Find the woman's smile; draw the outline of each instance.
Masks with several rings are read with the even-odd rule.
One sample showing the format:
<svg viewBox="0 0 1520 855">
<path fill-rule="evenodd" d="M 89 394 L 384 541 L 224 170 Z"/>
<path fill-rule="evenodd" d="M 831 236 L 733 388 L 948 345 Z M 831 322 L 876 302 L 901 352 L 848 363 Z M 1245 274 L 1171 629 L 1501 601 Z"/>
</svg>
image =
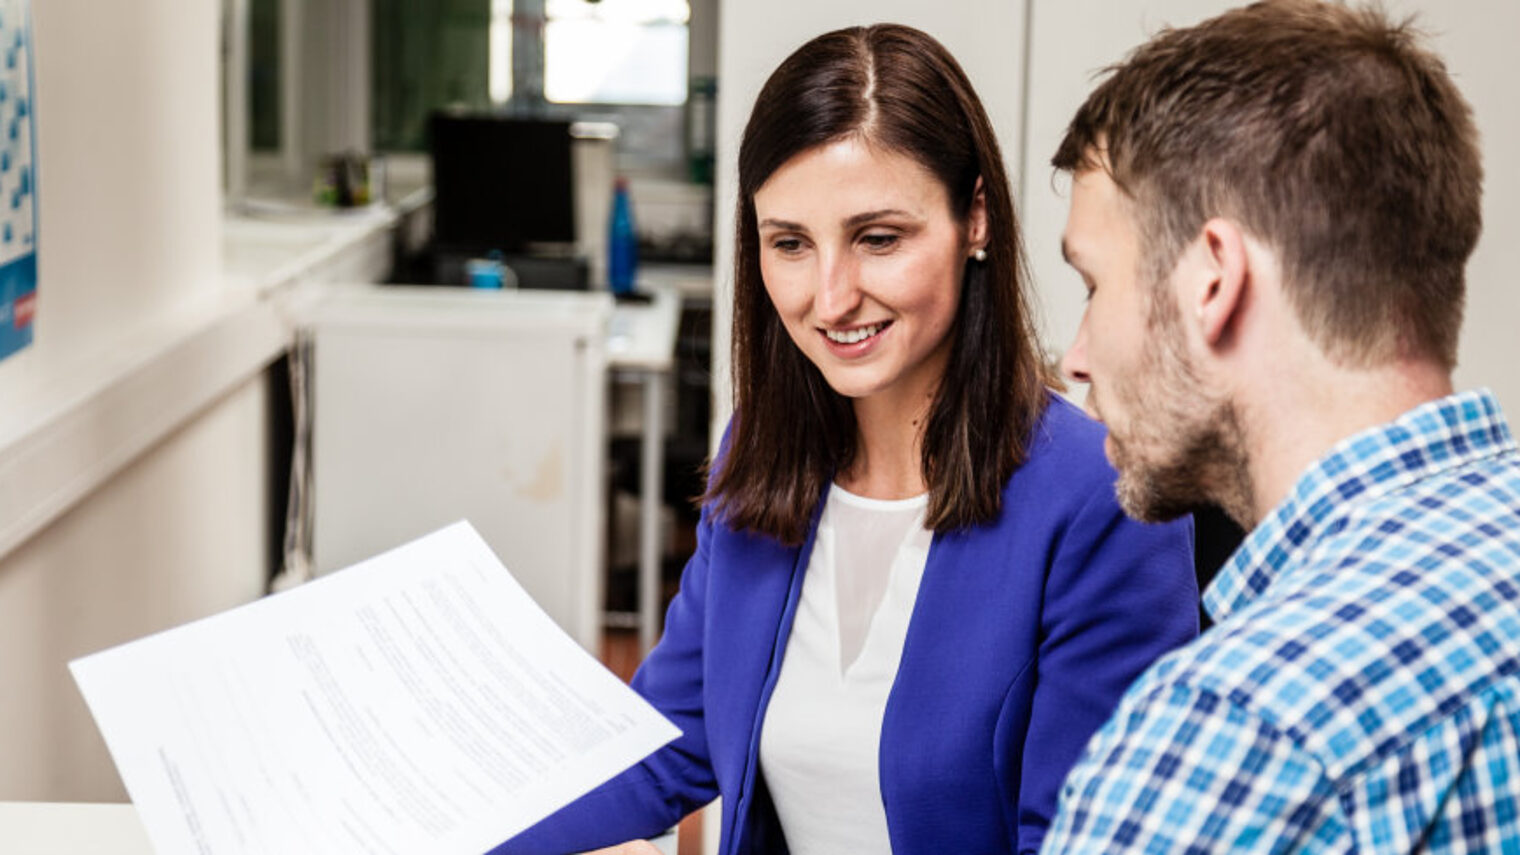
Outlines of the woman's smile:
<svg viewBox="0 0 1520 855">
<path fill-rule="evenodd" d="M 845 358 L 858 358 L 874 350 L 877 343 L 881 341 L 893 322 L 889 320 L 848 328 L 824 328 L 820 330 L 827 343 L 829 351 L 837 356 Z"/>
</svg>

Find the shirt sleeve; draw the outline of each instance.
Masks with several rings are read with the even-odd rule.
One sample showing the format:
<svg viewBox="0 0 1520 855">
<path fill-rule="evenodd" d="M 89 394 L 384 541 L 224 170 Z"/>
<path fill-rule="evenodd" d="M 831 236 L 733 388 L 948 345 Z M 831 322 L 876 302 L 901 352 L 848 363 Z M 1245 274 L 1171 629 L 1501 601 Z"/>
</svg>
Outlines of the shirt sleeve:
<svg viewBox="0 0 1520 855">
<path fill-rule="evenodd" d="M 1117 853 L 1265 853 L 1347 851 L 1351 846 L 1347 819 L 1321 763 L 1282 730 L 1219 694 L 1163 680 L 1133 692 L 1094 740 L 1063 786 L 1060 807 L 1041 852 L 1113 855 Z"/>
</svg>

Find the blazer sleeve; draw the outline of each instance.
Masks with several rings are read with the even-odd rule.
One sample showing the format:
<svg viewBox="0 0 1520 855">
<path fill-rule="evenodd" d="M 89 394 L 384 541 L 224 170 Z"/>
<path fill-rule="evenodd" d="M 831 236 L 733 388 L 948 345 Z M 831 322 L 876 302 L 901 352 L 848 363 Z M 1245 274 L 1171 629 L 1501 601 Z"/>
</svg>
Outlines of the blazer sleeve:
<svg viewBox="0 0 1520 855">
<path fill-rule="evenodd" d="M 703 714 L 703 660 L 704 610 L 713 524 L 705 508 L 697 530 L 698 548 L 684 570 L 681 585 L 668 610 L 663 635 L 631 681 L 633 688 L 679 728 L 683 734 L 639 763 L 492 851 L 489 855 L 561 855 L 659 835 L 674 825 L 684 816 L 718 795 L 709 757 Z"/>
<path fill-rule="evenodd" d="M 1036 683 L 1023 753 L 1018 813 L 1018 852 L 1037 853 L 1055 812 L 1061 783 L 1090 737 L 1106 721 L 1130 683 L 1157 658 L 1194 638 L 1198 632 L 1198 593 L 1192 557 L 1192 526 L 1189 518 L 1166 524 L 1143 524 L 1126 517 L 1117 505 L 1110 480 L 1087 491 L 1088 496 L 1059 536 L 1047 577 L 1041 613 Z"/>
</svg>

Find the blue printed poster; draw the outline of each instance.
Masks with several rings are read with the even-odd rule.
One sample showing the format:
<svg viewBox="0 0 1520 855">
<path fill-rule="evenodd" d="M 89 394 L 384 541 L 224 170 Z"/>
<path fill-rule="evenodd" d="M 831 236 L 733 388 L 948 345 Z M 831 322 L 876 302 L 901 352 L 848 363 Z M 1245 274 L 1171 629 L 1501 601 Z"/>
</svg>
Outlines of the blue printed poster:
<svg viewBox="0 0 1520 855">
<path fill-rule="evenodd" d="M 37 292 L 36 237 L 36 178 L 31 30 L 30 23 L 31 0 L 0 0 L 0 360 L 32 342 Z"/>
</svg>

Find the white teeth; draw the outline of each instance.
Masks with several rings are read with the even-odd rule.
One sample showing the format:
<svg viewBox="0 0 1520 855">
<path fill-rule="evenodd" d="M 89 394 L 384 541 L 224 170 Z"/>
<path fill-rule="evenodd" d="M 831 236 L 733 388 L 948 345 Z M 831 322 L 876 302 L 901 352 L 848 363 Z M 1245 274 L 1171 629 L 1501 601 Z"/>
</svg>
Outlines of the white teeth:
<svg viewBox="0 0 1520 855">
<path fill-rule="evenodd" d="M 852 344 L 866 339 L 877 334 L 883 328 L 884 324 L 876 324 L 847 331 L 825 330 L 825 335 L 832 341 L 843 344 Z"/>
</svg>

